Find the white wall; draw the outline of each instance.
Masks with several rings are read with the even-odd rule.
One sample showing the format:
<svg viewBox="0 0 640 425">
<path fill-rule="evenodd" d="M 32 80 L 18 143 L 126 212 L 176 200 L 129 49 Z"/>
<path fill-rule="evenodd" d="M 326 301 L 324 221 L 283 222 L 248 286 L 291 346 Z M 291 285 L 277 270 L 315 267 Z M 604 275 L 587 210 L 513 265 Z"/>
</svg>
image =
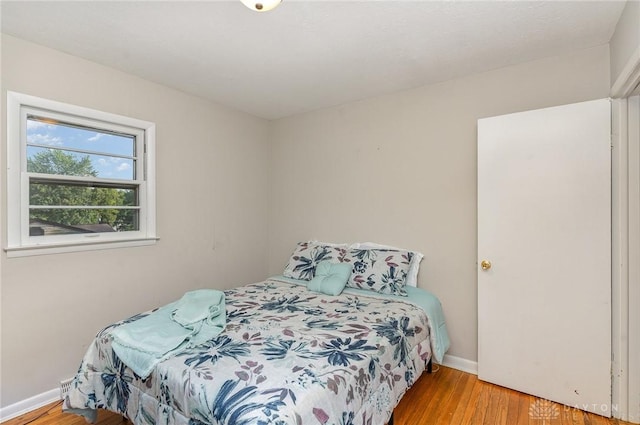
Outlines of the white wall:
<svg viewBox="0 0 640 425">
<path fill-rule="evenodd" d="M 8 259 L 3 251 L 0 257 L 1 281 L 1 405 L 6 406 L 58 386 L 59 380 L 73 376 L 93 335 L 110 323 L 178 298 L 187 290 L 202 287 L 225 288 L 266 278 L 267 267 L 268 139 L 268 122 L 73 56 L 4 35 L 2 39 L 2 106 L 6 101 L 6 91 L 10 90 L 151 121 L 157 123 L 157 212 L 159 241 L 155 246 Z M 3 129 L 0 156 L 5 170 L 6 133 Z M 6 213 L 6 188 L 2 185 L 2 218 Z M 2 245 L 6 247 L 6 224 L 3 219 Z M 6 128 L 6 117 L 2 114 L 2 129 Z"/>
<path fill-rule="evenodd" d="M 562 56 L 535 61 L 364 101 L 348 104 L 275 121 L 271 129 L 270 241 L 269 274 L 281 273 L 295 242 L 312 238 L 338 242 L 370 240 L 419 250 L 425 254 L 419 278 L 419 286 L 433 291 L 442 300 L 452 342 L 449 354 L 473 361 L 477 360 L 476 189 L 476 124 L 479 118 L 606 97 L 609 92 L 609 46 L 601 46 Z"/>
</svg>

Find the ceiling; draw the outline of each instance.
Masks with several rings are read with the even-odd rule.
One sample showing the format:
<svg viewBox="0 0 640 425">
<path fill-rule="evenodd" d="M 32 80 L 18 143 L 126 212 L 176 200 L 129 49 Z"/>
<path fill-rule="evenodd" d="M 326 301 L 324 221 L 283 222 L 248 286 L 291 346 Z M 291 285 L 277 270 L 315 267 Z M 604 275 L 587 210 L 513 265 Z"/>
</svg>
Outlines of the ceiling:
<svg viewBox="0 0 640 425">
<path fill-rule="evenodd" d="M 625 3 L 621 1 L 317 1 L 286 0 L 272 12 L 259 13 L 249 10 L 239 1 L 5 1 L 1 2 L 2 32 L 81 57 L 166 85 L 263 118 L 274 119 L 533 60 L 607 43 L 612 35 Z"/>
</svg>

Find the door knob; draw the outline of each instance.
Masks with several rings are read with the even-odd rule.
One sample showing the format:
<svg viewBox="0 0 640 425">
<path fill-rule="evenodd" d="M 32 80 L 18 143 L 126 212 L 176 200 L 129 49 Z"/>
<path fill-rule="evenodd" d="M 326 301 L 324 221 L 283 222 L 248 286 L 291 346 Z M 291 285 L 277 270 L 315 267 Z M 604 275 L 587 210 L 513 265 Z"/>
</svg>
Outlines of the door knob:
<svg viewBox="0 0 640 425">
<path fill-rule="evenodd" d="M 487 260 L 482 260 L 480 264 L 482 269 L 483 270 L 487 270 L 491 268 L 491 262 Z"/>
</svg>

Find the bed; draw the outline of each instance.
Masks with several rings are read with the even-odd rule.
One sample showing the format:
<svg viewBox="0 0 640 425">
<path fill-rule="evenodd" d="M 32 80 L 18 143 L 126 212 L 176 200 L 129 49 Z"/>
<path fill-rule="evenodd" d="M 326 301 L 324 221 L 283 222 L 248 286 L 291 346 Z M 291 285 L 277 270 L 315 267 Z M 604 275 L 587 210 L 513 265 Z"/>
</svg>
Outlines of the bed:
<svg viewBox="0 0 640 425">
<path fill-rule="evenodd" d="M 110 326 L 98 333 L 86 354 L 63 405 L 63 410 L 85 416 L 89 422 L 95 422 L 97 409 L 107 409 L 130 419 L 134 424 L 199 425 L 299 425 L 324 424 L 347 425 L 384 425 L 390 418 L 394 408 L 407 390 L 422 374 L 433 359 L 440 363 L 449 343 L 441 307 L 434 295 L 418 288 L 406 287 L 407 296 L 390 295 L 349 287 L 339 295 L 329 295 L 308 290 L 307 281 L 280 276 L 226 291 L 226 329 L 204 345 L 183 350 L 160 362 L 147 378 L 141 378 L 119 359 L 112 348 L 112 332 L 119 327 L 143 318 L 152 312 L 144 313 Z"/>
</svg>

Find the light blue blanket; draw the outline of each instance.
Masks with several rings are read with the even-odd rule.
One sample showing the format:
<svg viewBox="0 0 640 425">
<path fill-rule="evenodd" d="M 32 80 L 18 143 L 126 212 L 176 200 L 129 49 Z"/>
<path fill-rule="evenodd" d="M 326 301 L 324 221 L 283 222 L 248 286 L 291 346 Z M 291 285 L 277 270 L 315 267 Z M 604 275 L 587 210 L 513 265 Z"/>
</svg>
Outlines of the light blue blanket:
<svg viewBox="0 0 640 425">
<path fill-rule="evenodd" d="M 167 305 L 138 320 L 123 325 L 114 329 L 111 333 L 113 340 L 112 346 L 118 357 L 140 377 L 145 379 L 151 372 L 155 365 L 180 350 L 198 346 L 214 338 L 224 330 L 226 322 L 225 299 L 224 292 L 216 290 L 204 289 L 186 293 L 180 300 Z"/>
</svg>

